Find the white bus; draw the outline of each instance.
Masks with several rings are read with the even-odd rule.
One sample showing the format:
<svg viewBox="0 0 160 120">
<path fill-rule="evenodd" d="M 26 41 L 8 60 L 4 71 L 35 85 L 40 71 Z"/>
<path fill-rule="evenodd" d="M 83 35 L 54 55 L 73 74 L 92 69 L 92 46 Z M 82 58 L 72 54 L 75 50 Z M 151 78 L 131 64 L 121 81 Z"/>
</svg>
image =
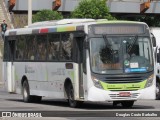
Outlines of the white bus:
<svg viewBox="0 0 160 120">
<path fill-rule="evenodd" d="M 156 61 L 155 63 L 156 69 L 155 68 L 156 73 L 155 71 L 156 77 L 156 99 L 159 100 L 160 98 L 160 27 L 150 27 L 150 30 L 151 32 L 154 36 L 156 40 L 156 46 L 154 48 L 155 59 Z"/>
<path fill-rule="evenodd" d="M 132 107 L 135 101 L 139 99 L 155 99 L 155 89 L 154 58 L 152 40 L 148 26 L 144 23 L 140 22 L 124 21 L 111 21 L 105 20 L 83 19 L 65 19 L 57 21 L 40 22 L 31 25 L 26 28 L 22 28 L 9 30 L 5 33 L 4 54 L 4 80 L 9 92 L 18 93 L 22 94 L 24 102 L 37 102 L 41 101 L 42 97 L 52 97 L 56 99 L 66 99 L 71 107 L 76 107 L 85 101 L 93 101 L 97 102 L 112 101 L 114 105 L 121 103 L 122 107 Z"/>
</svg>

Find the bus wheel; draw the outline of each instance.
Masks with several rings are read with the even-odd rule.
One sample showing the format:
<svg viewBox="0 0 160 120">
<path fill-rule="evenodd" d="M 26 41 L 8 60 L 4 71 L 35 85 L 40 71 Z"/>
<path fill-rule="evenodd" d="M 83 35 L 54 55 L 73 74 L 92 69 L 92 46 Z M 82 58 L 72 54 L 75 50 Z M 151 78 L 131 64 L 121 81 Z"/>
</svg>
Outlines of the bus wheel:
<svg viewBox="0 0 160 120">
<path fill-rule="evenodd" d="M 160 98 L 160 83 L 158 82 L 156 82 L 156 99 L 159 100 Z"/>
<path fill-rule="evenodd" d="M 40 103 L 42 99 L 42 96 L 30 96 L 33 97 L 33 102 L 38 103 Z"/>
<path fill-rule="evenodd" d="M 67 92 L 68 96 L 68 100 L 70 107 L 75 108 L 75 107 L 79 107 L 80 103 L 80 101 L 76 101 L 74 98 L 74 90 L 72 84 L 69 84 Z"/>
<path fill-rule="evenodd" d="M 134 102 L 135 101 L 122 101 L 121 103 L 123 108 L 131 108 L 133 106 Z"/>
<path fill-rule="evenodd" d="M 30 97 L 29 87 L 28 82 L 25 80 L 23 83 L 22 87 L 23 101 L 27 103 L 30 102 L 31 102 L 32 98 L 33 99 L 31 95 Z"/>
</svg>

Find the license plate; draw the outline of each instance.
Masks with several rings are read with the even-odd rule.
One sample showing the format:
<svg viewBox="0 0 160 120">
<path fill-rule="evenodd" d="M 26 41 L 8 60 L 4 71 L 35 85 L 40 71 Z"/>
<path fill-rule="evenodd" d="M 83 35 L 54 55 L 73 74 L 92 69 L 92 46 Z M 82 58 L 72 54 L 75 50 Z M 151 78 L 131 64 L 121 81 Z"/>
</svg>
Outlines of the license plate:
<svg viewBox="0 0 160 120">
<path fill-rule="evenodd" d="M 121 92 L 120 91 L 119 96 L 123 97 L 127 97 L 131 96 L 131 93 L 129 92 Z"/>
</svg>

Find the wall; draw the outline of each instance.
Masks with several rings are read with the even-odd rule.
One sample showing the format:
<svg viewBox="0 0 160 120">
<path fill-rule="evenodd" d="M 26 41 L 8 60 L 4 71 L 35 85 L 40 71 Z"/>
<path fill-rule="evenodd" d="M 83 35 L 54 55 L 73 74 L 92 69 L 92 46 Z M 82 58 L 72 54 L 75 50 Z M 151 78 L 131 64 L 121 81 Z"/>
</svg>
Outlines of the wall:
<svg viewBox="0 0 160 120">
<path fill-rule="evenodd" d="M 53 0 L 32 0 L 32 7 L 33 11 L 35 11 L 43 9 L 52 9 L 52 4 Z M 16 0 L 16 4 L 13 10 L 22 11 L 27 11 L 28 9 L 28 0 Z M 4 0 L 6 1 L 6 4 L 8 4 L 8 0 Z"/>
<path fill-rule="evenodd" d="M 32 0 L 32 7 L 33 11 L 36 11 L 44 9 L 52 9 L 52 4 L 54 0 Z M 58 11 L 73 11 L 76 6 L 78 5 L 79 1 L 82 1 L 80 0 L 62 0 L 62 5 L 59 9 Z M 28 0 L 16 0 L 16 4 L 13 10 L 18 11 L 27 11 L 28 9 Z M 6 1 L 6 5 L 8 4 L 8 0 L 4 0 Z"/>
<path fill-rule="evenodd" d="M 108 0 L 106 4 L 109 8 L 111 13 L 140 13 L 140 4 L 144 3 L 142 2 L 146 2 L 149 0 Z M 44 9 L 52 9 L 52 4 L 54 0 L 32 0 L 32 5 L 33 11 L 36 11 Z M 62 4 L 58 11 L 62 11 L 67 12 L 73 11 L 81 0 L 62 0 Z M 28 9 L 28 0 L 16 0 L 16 4 L 14 8 L 14 10 L 19 11 L 27 11 Z M 146 13 L 154 13 L 159 14 L 160 12 L 160 0 L 156 1 L 155 0 L 151 2 L 150 9 L 147 10 Z M 7 5 L 7 1 L 9 0 L 5 0 Z"/>
</svg>

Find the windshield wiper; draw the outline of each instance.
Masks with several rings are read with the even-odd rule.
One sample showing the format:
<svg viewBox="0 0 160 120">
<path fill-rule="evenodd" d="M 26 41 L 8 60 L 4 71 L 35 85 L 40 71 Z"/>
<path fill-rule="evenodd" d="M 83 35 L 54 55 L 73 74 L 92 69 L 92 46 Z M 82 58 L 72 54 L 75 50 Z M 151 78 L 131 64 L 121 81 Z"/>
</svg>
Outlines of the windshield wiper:
<svg viewBox="0 0 160 120">
<path fill-rule="evenodd" d="M 108 40 L 107 35 L 102 35 L 105 43 L 107 47 L 110 51 L 111 54 L 113 54 L 113 50 L 109 45 L 109 44 Z"/>
</svg>

